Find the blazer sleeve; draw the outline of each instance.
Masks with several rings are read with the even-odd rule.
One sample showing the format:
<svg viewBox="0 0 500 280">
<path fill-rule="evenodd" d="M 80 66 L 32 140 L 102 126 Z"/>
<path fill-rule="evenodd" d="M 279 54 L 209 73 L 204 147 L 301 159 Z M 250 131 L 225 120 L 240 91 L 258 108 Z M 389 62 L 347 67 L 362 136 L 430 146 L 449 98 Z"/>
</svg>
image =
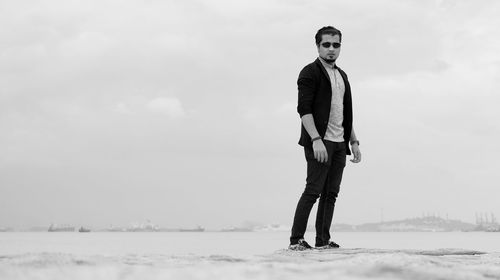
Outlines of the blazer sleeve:
<svg viewBox="0 0 500 280">
<path fill-rule="evenodd" d="M 300 73 L 297 81 L 298 89 L 298 102 L 297 111 L 301 117 L 307 114 L 313 113 L 313 104 L 316 92 L 317 92 L 317 83 L 314 75 L 310 65 L 307 65 Z"/>
</svg>

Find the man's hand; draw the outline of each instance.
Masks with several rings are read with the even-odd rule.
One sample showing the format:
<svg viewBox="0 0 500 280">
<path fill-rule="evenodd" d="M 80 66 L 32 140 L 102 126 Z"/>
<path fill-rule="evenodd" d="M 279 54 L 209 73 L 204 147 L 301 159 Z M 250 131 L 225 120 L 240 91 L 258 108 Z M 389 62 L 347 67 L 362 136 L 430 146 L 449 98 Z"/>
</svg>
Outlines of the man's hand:
<svg viewBox="0 0 500 280">
<path fill-rule="evenodd" d="M 359 163 L 361 160 L 361 153 L 359 147 L 360 146 L 356 143 L 355 142 L 352 146 L 351 144 L 351 149 L 354 156 L 354 158 L 350 160 L 351 162 L 355 163 Z"/>
<path fill-rule="evenodd" d="M 328 162 L 328 154 L 325 146 L 323 142 L 324 141 L 320 139 L 313 142 L 313 146 L 314 156 L 317 161 L 321 163 L 325 163 Z"/>
</svg>

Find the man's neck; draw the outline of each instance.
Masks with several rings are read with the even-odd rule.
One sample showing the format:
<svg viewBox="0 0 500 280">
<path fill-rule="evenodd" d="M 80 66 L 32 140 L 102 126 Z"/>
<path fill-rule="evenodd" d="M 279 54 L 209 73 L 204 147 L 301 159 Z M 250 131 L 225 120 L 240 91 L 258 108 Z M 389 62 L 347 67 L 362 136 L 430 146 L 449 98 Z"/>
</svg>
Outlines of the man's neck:
<svg viewBox="0 0 500 280">
<path fill-rule="evenodd" d="M 328 61 L 326 60 L 321 57 L 318 58 L 324 63 L 334 68 L 335 68 L 335 60 L 331 61 L 332 60 Z"/>
</svg>

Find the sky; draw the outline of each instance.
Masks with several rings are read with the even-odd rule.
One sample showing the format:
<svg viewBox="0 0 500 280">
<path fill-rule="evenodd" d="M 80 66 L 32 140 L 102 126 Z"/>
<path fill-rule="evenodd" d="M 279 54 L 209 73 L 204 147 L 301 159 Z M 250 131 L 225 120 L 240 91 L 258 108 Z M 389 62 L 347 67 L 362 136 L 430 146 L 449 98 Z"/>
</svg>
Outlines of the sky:
<svg viewBox="0 0 500 280">
<path fill-rule="evenodd" d="M 291 224 L 296 204 L 305 186 L 306 165 L 302 148 L 297 144 L 300 134 L 300 119 L 297 111 L 297 77 L 300 70 L 318 57 L 313 35 L 320 28 L 331 24 L 342 31 L 342 49 L 337 64 L 348 74 L 353 96 L 355 130 L 360 142 L 363 162 L 356 164 L 347 161 L 333 222 L 356 224 L 434 215 L 475 223 L 476 212 L 500 215 L 500 158 L 500 113 L 497 109 L 500 99 L 500 37 L 496 35 L 500 26 L 500 1 L 419 1 L 245 0 L 175 1 L 96 0 L 12 1 L 2 0 L 0 4 L 0 226 L 24 227 L 54 223 L 103 227 L 151 221 L 166 228 L 202 226 L 208 228 L 254 224 Z"/>
</svg>

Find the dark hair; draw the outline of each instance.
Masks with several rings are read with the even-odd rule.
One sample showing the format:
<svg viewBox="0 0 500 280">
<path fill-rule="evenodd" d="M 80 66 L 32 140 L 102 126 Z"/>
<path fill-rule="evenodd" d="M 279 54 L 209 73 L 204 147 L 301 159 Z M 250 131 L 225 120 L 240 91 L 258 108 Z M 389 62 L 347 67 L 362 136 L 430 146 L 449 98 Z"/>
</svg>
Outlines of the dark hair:
<svg viewBox="0 0 500 280">
<path fill-rule="evenodd" d="M 319 45 L 322 39 L 322 36 L 326 34 L 334 36 L 337 35 L 339 35 L 340 43 L 342 39 L 342 36 L 341 31 L 331 26 L 325 26 L 327 27 L 323 27 L 317 31 L 316 36 L 315 34 L 316 45 Z"/>
</svg>

